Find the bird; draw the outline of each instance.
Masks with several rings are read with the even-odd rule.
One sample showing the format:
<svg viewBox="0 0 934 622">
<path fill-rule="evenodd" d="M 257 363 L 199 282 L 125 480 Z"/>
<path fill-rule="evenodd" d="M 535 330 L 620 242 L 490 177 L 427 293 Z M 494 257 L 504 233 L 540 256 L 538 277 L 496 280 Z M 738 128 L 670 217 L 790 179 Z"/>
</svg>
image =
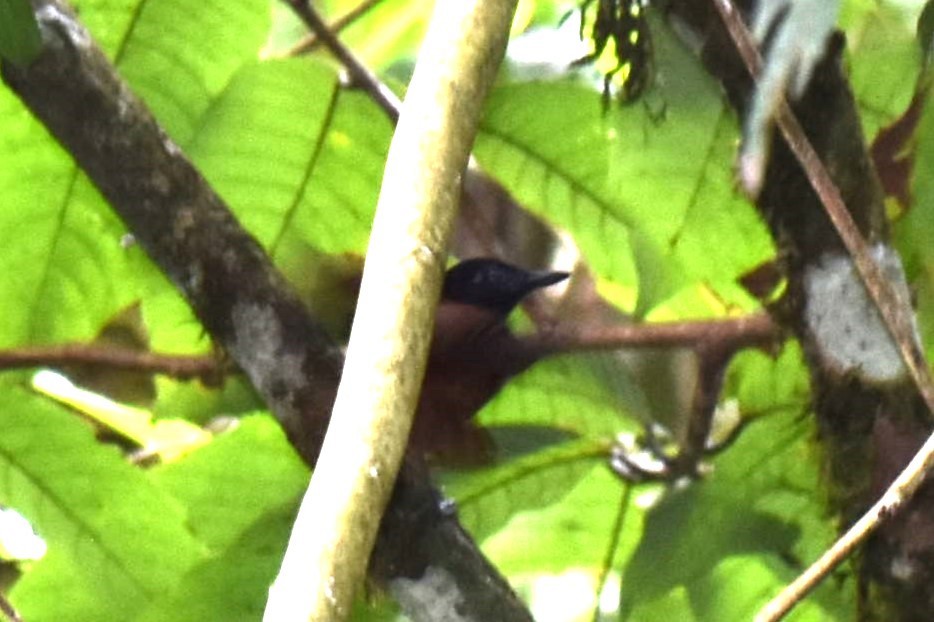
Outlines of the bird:
<svg viewBox="0 0 934 622">
<path fill-rule="evenodd" d="M 521 339 L 512 333 L 506 323 L 507 316 L 524 298 L 534 291 L 561 282 L 569 277 L 569 273 L 560 271 L 531 271 L 491 258 L 473 258 L 460 262 L 446 272 L 420 397 L 408 449 L 427 457 L 436 463 L 448 465 L 482 464 L 489 461 L 492 451 L 491 439 L 470 420 L 501 389 L 508 379 L 527 369 L 547 352 L 535 342 Z"/>
</svg>

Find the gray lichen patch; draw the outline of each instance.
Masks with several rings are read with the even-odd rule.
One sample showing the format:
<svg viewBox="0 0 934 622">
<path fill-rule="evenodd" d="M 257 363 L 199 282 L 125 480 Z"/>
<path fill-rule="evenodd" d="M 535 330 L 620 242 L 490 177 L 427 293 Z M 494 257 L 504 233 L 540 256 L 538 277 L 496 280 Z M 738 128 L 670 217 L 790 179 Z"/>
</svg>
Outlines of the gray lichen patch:
<svg viewBox="0 0 934 622">
<path fill-rule="evenodd" d="M 76 48 L 87 48 L 91 46 L 91 40 L 86 30 L 80 27 L 74 17 L 54 4 L 46 4 L 38 8 L 36 14 L 37 22 L 45 43 L 51 45 L 61 45 L 60 41 L 63 38 Z"/>
<path fill-rule="evenodd" d="M 401 578 L 393 580 L 389 583 L 389 589 L 404 611 L 410 614 L 417 613 L 413 618 L 431 620 L 444 620 L 452 622 L 469 622 L 473 619 L 458 612 L 458 605 L 465 599 L 453 575 L 443 568 L 429 566 L 422 577 L 418 579 Z"/>
<path fill-rule="evenodd" d="M 823 363 L 841 374 L 855 374 L 867 382 L 878 383 L 890 383 L 904 378 L 908 372 L 897 347 L 883 322 L 881 314 L 865 288 L 850 256 L 844 252 L 825 254 L 818 263 L 807 268 L 804 277 L 806 300 L 805 320 Z M 871 252 L 901 303 L 910 305 L 910 295 L 902 264 L 896 252 L 882 244 L 873 247 Z M 920 342 L 916 325 L 913 338 Z"/>
<path fill-rule="evenodd" d="M 250 361 L 246 370 L 257 387 L 264 395 L 272 392 L 272 382 L 284 382 L 286 386 L 297 387 L 303 382 L 302 357 L 286 348 L 280 326 L 274 310 L 268 306 L 255 302 L 238 302 L 233 306 L 232 317 L 235 333 L 233 353 L 238 361 Z M 242 352 L 244 356 L 237 356 Z"/>
</svg>

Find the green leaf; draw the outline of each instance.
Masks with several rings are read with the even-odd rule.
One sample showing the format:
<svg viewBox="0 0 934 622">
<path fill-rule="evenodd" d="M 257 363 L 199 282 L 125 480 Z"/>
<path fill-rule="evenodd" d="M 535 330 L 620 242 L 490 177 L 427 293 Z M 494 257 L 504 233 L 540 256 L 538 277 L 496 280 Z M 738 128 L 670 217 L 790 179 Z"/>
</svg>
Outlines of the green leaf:
<svg viewBox="0 0 934 622">
<path fill-rule="evenodd" d="M 148 2 L 136 1 L 131 9 L 136 13 L 135 21 L 130 23 L 115 57 L 117 66 L 136 94 L 143 99 L 172 138 L 184 148 L 196 133 L 205 113 L 236 71 L 245 64 L 254 61 L 265 38 L 269 24 L 269 4 L 264 0 L 210 0 L 194 4 L 179 0 L 156 0 Z"/>
<path fill-rule="evenodd" d="M 796 342 L 789 341 L 783 347 L 780 353 L 773 358 L 755 350 L 749 350 L 738 353 L 730 365 L 723 393 L 723 399 L 734 398 L 738 400 L 743 416 L 748 419 L 768 415 L 780 410 L 803 412 L 809 407 L 810 399 L 809 375 L 803 361 L 800 348 Z"/>
<path fill-rule="evenodd" d="M 179 585 L 174 593 L 160 600 L 136 619 L 140 622 L 161 622 L 167 620 L 175 622 L 252 622 L 261 619 L 268 594 L 268 587 L 276 576 L 288 539 L 296 508 L 294 502 L 267 508 L 232 541 L 216 551 L 212 557 L 195 566 Z"/>
<path fill-rule="evenodd" d="M 202 172 L 228 204 L 239 212 L 242 224 L 253 233 L 264 246 L 270 246 L 289 222 L 309 175 L 314 165 L 339 87 L 336 73 L 329 67 L 303 59 L 248 64 L 237 72 L 206 115 L 188 151 Z"/>
<path fill-rule="evenodd" d="M 912 173 L 910 193 L 913 199 L 913 204 L 907 214 L 895 224 L 894 233 L 898 251 L 904 259 L 907 275 L 917 302 L 917 319 L 922 340 L 929 354 L 934 346 L 934 253 L 930 244 L 931 232 L 934 228 L 934 178 L 929 174 L 934 163 L 934 107 L 930 90 L 925 97 L 923 109 L 915 138 L 915 159 Z"/>
<path fill-rule="evenodd" d="M 193 568 L 172 595 L 159 601 L 137 618 L 137 622 L 214 622 L 254 622 L 262 618 L 268 595 L 268 588 L 277 575 L 297 510 L 297 501 L 283 504 L 272 504 L 239 534 L 237 538 L 219 550 L 211 557 Z M 388 622 L 398 619 L 391 607 L 373 595 L 362 601 L 358 601 L 351 619 L 357 622 L 382 620 Z"/>
<path fill-rule="evenodd" d="M 261 617 L 269 585 L 274 578 L 283 554 L 300 497 L 308 481 L 308 470 L 295 453 L 277 423 L 268 415 L 255 415 L 241 418 L 236 428 L 220 435 L 215 441 L 181 461 L 156 467 L 151 474 L 154 482 L 177 498 L 187 509 L 191 531 L 209 548 L 210 558 L 192 569 L 174 592 L 153 605 L 141 620 L 255 620 Z"/>
<path fill-rule="evenodd" d="M 304 185 L 299 188 L 300 197 L 294 207 L 292 221 L 283 223 L 281 236 L 273 251 L 278 260 L 290 244 L 309 245 L 325 253 L 363 253 L 366 248 L 391 137 L 394 127 L 365 94 L 357 91 L 341 90 L 331 115 L 322 121 L 321 151 L 313 162 Z"/>
<path fill-rule="evenodd" d="M 647 515 L 645 533 L 624 574 L 622 602 L 630 607 L 635 603 L 650 602 L 664 595 L 676 586 L 685 586 L 692 601 L 705 597 L 706 578 L 719 562 L 734 555 L 773 550 L 779 552 L 790 550 L 798 531 L 774 517 L 750 509 L 737 502 L 723 504 L 723 498 L 709 499 L 710 481 L 700 485 L 671 492 Z M 709 525 L 716 525 L 716 530 L 711 530 Z"/>
<path fill-rule="evenodd" d="M 742 431 L 737 441 L 714 461 L 712 474 L 687 488 L 671 490 L 647 515 L 644 537 L 624 570 L 622 596 L 624 619 L 656 619 L 662 610 L 671 615 L 674 602 L 681 603 L 676 619 L 695 620 L 721 620 L 728 611 L 727 619 L 750 619 L 774 592 L 797 575 L 802 564 L 810 562 L 835 538 L 833 526 L 827 522 L 816 459 L 808 442 L 812 436 L 811 421 L 797 408 L 786 408 L 756 418 Z M 854 600 L 850 583 L 828 582 L 814 596 L 814 606 L 837 617 L 803 619 L 849 619 L 841 615 Z M 713 577 L 730 577 L 730 581 L 714 581 Z"/>
<path fill-rule="evenodd" d="M 776 573 L 781 571 L 776 562 L 753 555 L 736 555 L 725 560 L 699 581 L 703 585 L 692 594 L 683 587 L 675 588 L 659 599 L 649 603 L 639 602 L 633 607 L 629 620 L 674 620 L 693 622 L 707 619 L 730 620 L 752 619 L 774 591 Z M 853 613 L 841 602 L 838 607 L 825 607 L 813 599 L 804 599 L 786 618 L 793 622 L 823 622 L 852 620 Z M 696 612 L 697 609 L 716 612 L 716 616 Z M 696 608 L 691 600 L 692 596 L 700 603 Z"/>
<path fill-rule="evenodd" d="M 898 6 L 890 2 L 872 2 L 847 17 L 845 10 L 841 18 L 847 34 L 847 66 L 850 83 L 860 109 L 862 125 L 867 136 L 872 137 L 880 127 L 884 126 L 903 112 L 911 100 L 920 66 L 920 56 L 915 38 L 916 17 L 920 7 Z M 907 12 L 913 10 L 914 18 Z"/>
<path fill-rule="evenodd" d="M 107 319 L 131 302 L 132 291 L 127 291 L 124 253 L 119 244 L 121 226 L 104 205 L 99 195 L 76 171 L 70 159 L 6 89 L 0 91 L 0 193 L 4 198 L 5 208 L 0 213 L 0 228 L 7 233 L 7 242 L 0 251 L 0 269 L 8 277 L 0 280 L 0 299 L 19 301 L 0 314 L 0 347 L 26 342 L 36 343 L 92 338 Z"/>
<path fill-rule="evenodd" d="M 0 268 L 11 277 L 0 281 L 0 299 L 20 301 L 0 317 L 0 345 L 90 339 L 105 321 L 141 294 L 170 291 L 164 279 L 152 275 L 153 268 L 140 271 L 140 251 L 124 251 L 118 242 L 125 229 L 86 178 L 6 88 L 0 91 L 0 190 L 7 208 L 0 212 L 0 227 L 10 238 L 0 253 Z M 140 95 L 177 142 L 184 145 L 195 132 L 205 112 L 238 67 L 256 57 L 269 23 L 268 4 L 262 0 L 215 1 L 193 5 L 177 0 L 163 0 L 103 3 L 99 1 L 80 3 L 81 15 L 90 22 L 92 34 L 99 35 L 136 93 Z M 196 330 L 183 334 L 186 346 L 201 335 Z M 190 315 L 181 314 L 173 321 L 193 326 Z M 176 302 L 175 311 L 185 307 Z"/>
<path fill-rule="evenodd" d="M 141 622 L 182 621 L 253 621 L 261 618 L 271 584 L 280 566 L 301 495 L 307 484 L 309 472 L 286 439 L 281 429 L 270 415 L 244 416 L 233 430 L 223 433 L 212 443 L 181 461 L 156 467 L 150 473 L 157 484 L 174 495 L 187 508 L 190 528 L 209 548 L 209 557 L 191 569 L 173 592 L 158 600 L 137 619 Z"/>
<path fill-rule="evenodd" d="M 478 540 L 483 540 L 505 525 L 511 517 L 520 512 L 545 508 L 560 500 L 608 454 L 607 446 L 589 441 L 571 441 L 490 468 L 473 471 L 448 473 L 443 479 L 445 491 L 457 501 L 461 520 Z"/>
<path fill-rule="evenodd" d="M 603 464 L 592 464 L 583 477 L 558 503 L 521 512 L 502 528 L 482 543 L 483 550 L 497 566 L 510 577 L 517 589 L 526 594 L 533 608 L 544 620 L 549 612 L 536 610 L 536 593 L 541 580 L 554 576 L 583 575 L 593 587 L 588 595 L 577 592 L 573 597 L 579 601 L 578 608 L 594 604 L 602 586 L 616 559 L 629 554 L 636 545 L 642 528 L 643 509 L 638 506 L 634 496 L 626 493 L 626 485 Z M 572 592 L 562 592 L 566 599 L 571 598 Z"/>
<path fill-rule="evenodd" d="M 511 380 L 478 415 L 478 421 L 485 426 L 524 426 L 549 427 L 575 435 L 609 443 L 620 431 L 633 430 L 638 426 L 631 417 L 630 405 L 637 402 L 628 390 L 634 388 L 628 381 L 626 370 L 611 359 L 598 354 L 564 356 L 543 360 L 526 372 Z"/>
<path fill-rule="evenodd" d="M 228 546 L 269 509 L 295 500 L 307 485 L 309 472 L 286 439 L 280 427 L 270 415 L 254 415 L 239 419 L 234 429 L 220 434 L 213 442 L 182 460 L 155 467 L 150 473 L 152 480 L 186 507 L 190 530 L 210 549 L 222 549 Z"/>
<path fill-rule="evenodd" d="M 25 65 L 32 61 L 38 54 L 41 48 L 41 37 L 34 13 L 28 0 L 0 0 L 0 56 L 18 65 Z"/>
<path fill-rule="evenodd" d="M 393 126 L 363 93 L 341 89 L 334 67 L 306 58 L 247 63 L 233 75 L 228 85 L 217 95 L 192 138 L 187 153 L 250 232 L 267 247 L 288 278 L 296 281 L 309 280 L 309 273 L 324 267 L 316 260 L 310 266 L 307 260 L 336 253 L 364 254 Z M 171 290 L 163 277 L 142 266 L 135 272 L 149 275 L 142 308 L 156 348 L 177 348 L 179 343 L 204 345 L 202 331 L 179 296 Z"/>
<path fill-rule="evenodd" d="M 721 96 L 693 58 L 663 30 L 655 39 L 656 61 L 665 79 L 646 96 L 646 105 L 602 110 L 600 96 L 592 88 L 567 81 L 513 83 L 500 86 L 491 94 L 477 140 L 476 153 L 479 160 L 524 206 L 569 232 L 598 276 L 638 291 L 638 311 L 650 310 L 681 289 L 697 283 L 714 286 L 725 300 L 750 308 L 750 301 L 733 283 L 735 277 L 770 257 L 773 248 L 765 228 L 748 203 L 734 193 L 731 171 L 722 164 L 734 151 L 735 125 L 725 111 Z"/>
<path fill-rule="evenodd" d="M 212 185 L 237 212 L 246 227 L 276 254 L 282 246 L 304 244 L 327 253 L 364 252 L 392 128 L 377 107 L 360 94 L 340 88 L 334 68 L 306 58 L 248 64 L 238 71 L 210 109 L 188 151 Z"/>
<path fill-rule="evenodd" d="M 127 620 L 127 616 L 175 587 L 186 572 L 204 555 L 204 549 L 188 530 L 183 508 L 148 481 L 147 476 L 127 463 L 113 447 L 103 446 L 94 439 L 89 427 L 74 415 L 23 389 L 5 385 L 0 393 L 0 470 L 0 503 L 15 508 L 32 522 L 38 533 L 48 543 L 48 555 L 29 569 L 13 588 L 10 598 L 25 618 L 37 622 L 48 620 Z"/>
<path fill-rule="evenodd" d="M 157 375 L 156 380 L 157 399 L 151 408 L 156 418 L 178 417 L 202 425 L 207 424 L 221 413 L 225 415 L 238 416 L 245 415 L 264 407 L 264 405 L 247 379 L 243 376 L 226 377 L 221 387 L 203 385 L 199 382 L 183 381 Z"/>
<path fill-rule="evenodd" d="M 595 576 L 603 570 L 607 559 L 614 559 L 615 549 L 631 550 L 636 544 L 640 531 L 642 511 L 632 504 L 632 499 L 625 496 L 625 485 L 604 465 L 591 462 L 590 467 L 559 503 L 543 506 L 519 513 L 504 527 L 483 542 L 483 549 L 502 571 L 512 576 L 526 576 L 547 573 L 561 573 L 573 568 L 581 569 Z M 621 527 L 621 541 L 616 541 L 616 530 Z M 621 526 L 618 522 L 619 512 L 625 512 Z"/>
</svg>

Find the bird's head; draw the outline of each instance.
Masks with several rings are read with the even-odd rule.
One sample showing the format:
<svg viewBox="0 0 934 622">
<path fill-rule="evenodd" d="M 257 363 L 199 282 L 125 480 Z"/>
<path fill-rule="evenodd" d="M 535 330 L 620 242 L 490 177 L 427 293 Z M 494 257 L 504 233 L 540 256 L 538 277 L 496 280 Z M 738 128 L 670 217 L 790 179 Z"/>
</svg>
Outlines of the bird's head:
<svg viewBox="0 0 934 622">
<path fill-rule="evenodd" d="M 445 276 L 442 294 L 442 301 L 459 303 L 483 308 L 506 316 L 526 296 L 534 290 L 554 284 L 564 280 L 570 275 L 566 272 L 550 271 L 530 271 L 516 267 L 495 259 L 482 258 L 464 260 L 450 269 Z"/>
</svg>

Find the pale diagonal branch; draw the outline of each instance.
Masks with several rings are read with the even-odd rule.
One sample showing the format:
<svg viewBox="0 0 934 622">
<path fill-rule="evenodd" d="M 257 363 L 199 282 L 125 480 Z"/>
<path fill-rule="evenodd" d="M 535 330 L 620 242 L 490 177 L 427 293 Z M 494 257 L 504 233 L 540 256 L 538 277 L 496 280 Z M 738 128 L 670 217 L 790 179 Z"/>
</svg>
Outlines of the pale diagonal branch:
<svg viewBox="0 0 934 622">
<path fill-rule="evenodd" d="M 436 4 L 388 155 L 342 380 L 322 452 L 300 510 L 280 573 L 271 589 L 264 620 L 344 620 L 349 614 L 355 590 L 361 582 L 378 527 L 373 517 L 382 514 L 403 456 L 421 385 L 447 251 L 447 244 L 459 201 L 461 176 L 466 168 L 484 99 L 503 57 L 516 0 L 477 0 Z M 452 606 L 463 598 L 450 598 Z"/>
</svg>

